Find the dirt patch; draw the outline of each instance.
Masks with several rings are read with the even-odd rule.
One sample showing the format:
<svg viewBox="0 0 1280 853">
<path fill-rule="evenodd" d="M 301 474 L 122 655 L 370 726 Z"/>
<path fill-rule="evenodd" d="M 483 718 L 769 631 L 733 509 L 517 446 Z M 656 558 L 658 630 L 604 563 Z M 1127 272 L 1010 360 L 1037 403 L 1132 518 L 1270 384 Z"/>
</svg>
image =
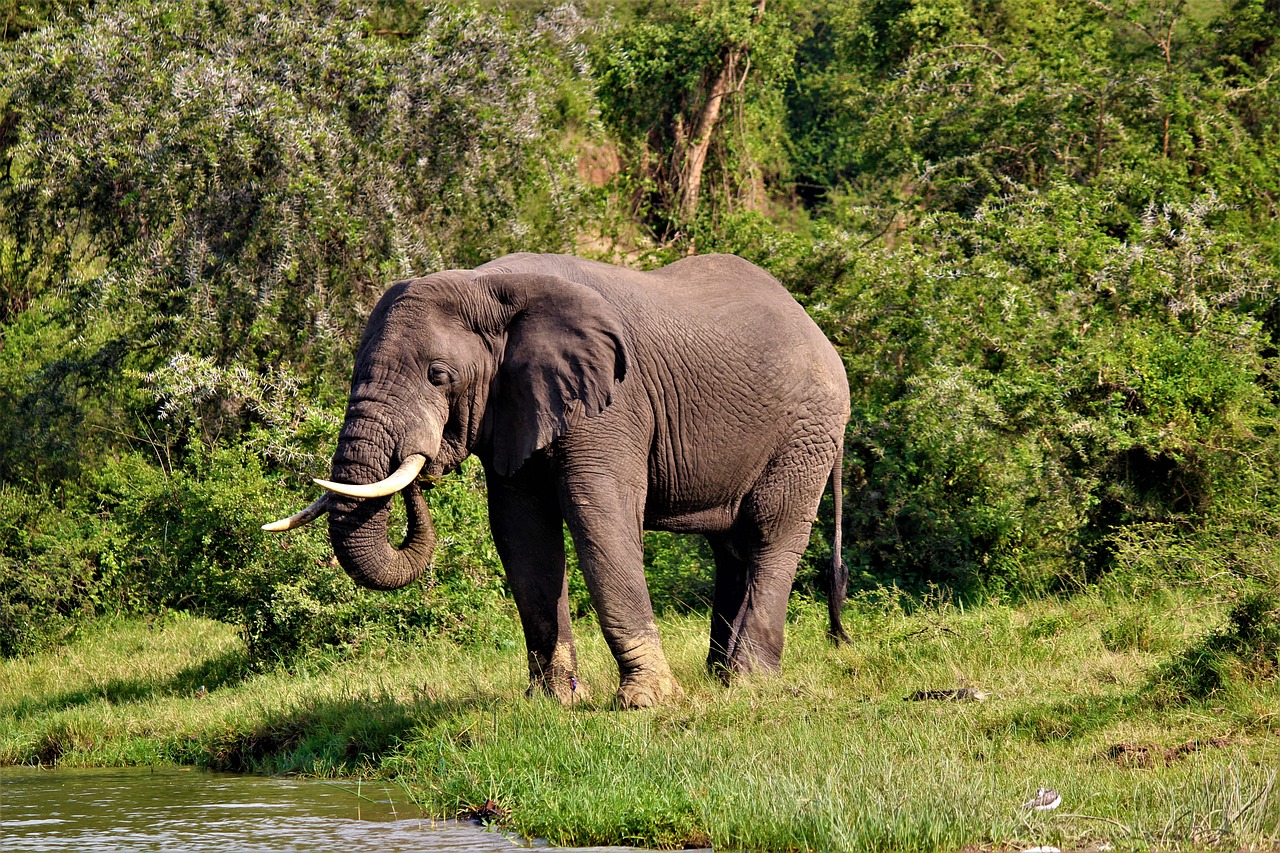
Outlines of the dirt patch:
<svg viewBox="0 0 1280 853">
<path fill-rule="evenodd" d="M 607 186 L 621 171 L 623 167 L 621 156 L 616 146 L 587 141 L 582 146 L 577 165 L 578 176 L 588 185 L 599 188 Z"/>
<path fill-rule="evenodd" d="M 1204 740 L 1192 740 L 1175 747 L 1162 747 L 1156 744 L 1147 743 L 1125 742 L 1111 746 L 1104 753 L 1106 758 L 1124 767 L 1148 768 L 1163 765 L 1168 765 L 1188 755 L 1205 749 L 1225 747 L 1230 743 L 1229 739 L 1220 737 Z"/>
<path fill-rule="evenodd" d="M 459 817 L 465 820 L 475 821 L 485 825 L 502 822 L 510 816 L 510 809 L 503 806 L 491 798 L 478 806 L 469 806 L 459 811 Z"/>
</svg>

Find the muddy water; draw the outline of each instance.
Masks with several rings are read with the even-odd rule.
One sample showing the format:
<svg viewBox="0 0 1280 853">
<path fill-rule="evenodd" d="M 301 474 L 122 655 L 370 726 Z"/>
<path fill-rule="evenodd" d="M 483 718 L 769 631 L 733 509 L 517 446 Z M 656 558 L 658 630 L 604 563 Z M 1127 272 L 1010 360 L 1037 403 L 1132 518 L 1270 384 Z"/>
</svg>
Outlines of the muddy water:
<svg viewBox="0 0 1280 853">
<path fill-rule="evenodd" d="M 266 853 L 377 850 L 381 853 L 406 853 L 410 851 L 517 851 L 518 841 L 471 824 L 423 820 L 401 790 L 383 785 L 328 784 L 320 781 L 253 777 L 179 769 L 41 770 L 26 768 L 0 768 L 0 852 L 24 851 L 137 851 L 175 853 Z"/>
</svg>

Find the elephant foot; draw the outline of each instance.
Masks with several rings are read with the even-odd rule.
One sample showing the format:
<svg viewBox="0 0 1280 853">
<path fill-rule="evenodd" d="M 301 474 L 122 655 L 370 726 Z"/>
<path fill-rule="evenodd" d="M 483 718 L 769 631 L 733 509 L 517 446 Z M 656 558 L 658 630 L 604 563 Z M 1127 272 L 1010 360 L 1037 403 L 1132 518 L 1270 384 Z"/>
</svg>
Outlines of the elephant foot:
<svg viewBox="0 0 1280 853">
<path fill-rule="evenodd" d="M 538 656 L 530 655 L 530 683 L 525 695 L 531 697 L 539 693 L 553 697 L 562 704 L 568 706 L 589 701 L 589 692 L 576 673 L 576 655 L 571 647 L 565 643 L 557 646 L 549 662 L 543 664 Z"/>
<path fill-rule="evenodd" d="M 731 650 L 727 652 L 713 645 L 709 652 L 706 663 L 709 672 L 727 686 L 739 677 L 751 674 L 775 675 L 781 671 L 781 643 L 765 645 L 754 643 L 744 637 L 740 637 L 730 643 Z"/>
<path fill-rule="evenodd" d="M 623 709 L 635 709 L 658 706 L 683 696 L 684 692 L 664 662 L 661 668 L 634 670 L 624 675 L 614 700 L 616 707 Z"/>
<path fill-rule="evenodd" d="M 573 674 L 567 674 L 560 676 L 549 676 L 531 680 L 525 696 L 531 697 L 540 693 L 554 698 L 567 707 L 589 701 L 590 694 L 585 684 Z"/>
</svg>

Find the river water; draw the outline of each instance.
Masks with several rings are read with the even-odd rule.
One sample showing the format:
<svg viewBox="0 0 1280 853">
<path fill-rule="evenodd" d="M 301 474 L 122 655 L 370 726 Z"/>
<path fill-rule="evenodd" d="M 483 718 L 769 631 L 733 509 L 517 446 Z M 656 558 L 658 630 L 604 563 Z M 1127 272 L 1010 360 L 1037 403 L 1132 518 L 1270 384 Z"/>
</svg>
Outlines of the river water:
<svg viewBox="0 0 1280 853">
<path fill-rule="evenodd" d="M 401 790 L 383 784 L 329 783 L 314 780 L 254 777 L 181 769 L 42 770 L 31 768 L 0 768 L 0 851 L 77 851 L 81 853 L 136 851 L 143 853 L 302 853 L 349 853 L 367 849 L 387 853 L 434 851 L 518 851 L 520 843 L 510 837 L 469 823 L 423 820 Z"/>
</svg>

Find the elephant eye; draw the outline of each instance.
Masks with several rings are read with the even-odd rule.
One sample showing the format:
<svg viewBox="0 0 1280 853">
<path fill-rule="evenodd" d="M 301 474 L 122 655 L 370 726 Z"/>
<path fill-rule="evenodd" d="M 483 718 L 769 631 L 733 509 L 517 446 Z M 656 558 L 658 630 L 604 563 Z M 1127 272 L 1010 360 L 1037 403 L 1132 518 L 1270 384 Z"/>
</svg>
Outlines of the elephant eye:
<svg viewBox="0 0 1280 853">
<path fill-rule="evenodd" d="M 451 368 L 440 362 L 433 362 L 428 369 L 428 381 L 435 386 L 445 386 L 453 383 L 455 376 Z"/>
</svg>

